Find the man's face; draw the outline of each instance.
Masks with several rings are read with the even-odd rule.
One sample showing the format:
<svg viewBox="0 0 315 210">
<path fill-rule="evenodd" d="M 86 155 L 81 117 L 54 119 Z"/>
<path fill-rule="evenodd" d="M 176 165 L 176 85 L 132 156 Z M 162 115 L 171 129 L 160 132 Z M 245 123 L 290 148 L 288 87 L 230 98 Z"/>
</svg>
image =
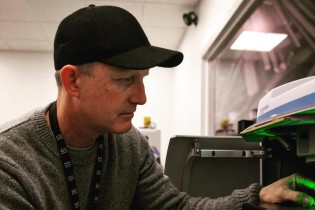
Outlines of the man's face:
<svg viewBox="0 0 315 210">
<path fill-rule="evenodd" d="M 128 70 L 110 66 L 100 63 L 96 63 L 91 76 L 81 75 L 79 83 L 80 85 L 80 93 L 79 100 L 82 118 L 90 129 L 94 129 L 98 132 L 117 133 L 123 133 L 129 131 L 132 125 L 131 121 L 136 110 L 137 105 L 143 105 L 146 101 L 145 86 L 144 88 L 143 78 L 149 74 L 149 70 Z"/>
</svg>

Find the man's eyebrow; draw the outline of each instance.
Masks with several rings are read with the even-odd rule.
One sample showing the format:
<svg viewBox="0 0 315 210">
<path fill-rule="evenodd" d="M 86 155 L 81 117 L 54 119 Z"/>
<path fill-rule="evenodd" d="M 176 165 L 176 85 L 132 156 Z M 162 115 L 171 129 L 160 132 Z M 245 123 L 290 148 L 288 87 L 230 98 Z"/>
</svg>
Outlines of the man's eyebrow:
<svg viewBox="0 0 315 210">
<path fill-rule="evenodd" d="M 119 72 L 123 73 L 138 74 L 142 74 L 142 71 L 146 71 L 147 72 L 142 75 L 147 76 L 149 75 L 149 69 L 141 70 L 131 69 L 117 68 L 119 67 L 115 68 L 117 67 L 114 68 Z"/>
</svg>

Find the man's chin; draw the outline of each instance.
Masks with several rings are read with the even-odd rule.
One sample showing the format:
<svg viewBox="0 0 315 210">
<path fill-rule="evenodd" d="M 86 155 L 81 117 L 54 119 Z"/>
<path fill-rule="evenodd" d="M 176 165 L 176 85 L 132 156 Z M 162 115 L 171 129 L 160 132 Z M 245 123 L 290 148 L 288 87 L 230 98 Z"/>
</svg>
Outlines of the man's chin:
<svg viewBox="0 0 315 210">
<path fill-rule="evenodd" d="M 129 125 L 117 126 L 112 128 L 110 133 L 115 134 L 122 134 L 127 132 L 131 130 L 132 126 L 131 122 Z"/>
</svg>

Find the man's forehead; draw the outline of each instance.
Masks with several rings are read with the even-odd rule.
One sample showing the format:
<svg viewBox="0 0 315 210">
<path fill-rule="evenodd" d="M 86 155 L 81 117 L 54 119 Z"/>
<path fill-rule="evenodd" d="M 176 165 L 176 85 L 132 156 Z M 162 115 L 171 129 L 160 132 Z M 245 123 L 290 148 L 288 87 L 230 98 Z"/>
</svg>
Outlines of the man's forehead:
<svg viewBox="0 0 315 210">
<path fill-rule="evenodd" d="M 135 74 L 135 73 L 147 75 L 149 74 L 149 69 L 138 70 L 134 69 L 128 69 L 115 66 L 111 66 L 111 65 L 101 63 L 103 64 L 101 65 L 104 65 L 104 68 L 108 69 L 115 73 L 124 74 Z"/>
<path fill-rule="evenodd" d="M 149 69 L 144 70 L 140 70 L 126 69 L 114 69 L 113 72 L 114 70 L 117 74 L 124 75 L 140 75 L 145 76 L 149 75 Z"/>
</svg>

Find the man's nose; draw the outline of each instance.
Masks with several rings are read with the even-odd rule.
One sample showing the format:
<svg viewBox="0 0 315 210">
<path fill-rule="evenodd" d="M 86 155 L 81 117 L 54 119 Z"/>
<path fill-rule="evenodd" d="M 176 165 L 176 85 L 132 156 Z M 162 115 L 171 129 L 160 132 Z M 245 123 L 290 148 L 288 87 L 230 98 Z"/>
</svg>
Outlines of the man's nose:
<svg viewBox="0 0 315 210">
<path fill-rule="evenodd" d="M 135 87 L 132 94 L 130 98 L 130 102 L 134 104 L 143 105 L 145 104 L 147 100 L 145 91 L 145 87 L 143 83 L 144 82 L 139 82 Z"/>
</svg>

